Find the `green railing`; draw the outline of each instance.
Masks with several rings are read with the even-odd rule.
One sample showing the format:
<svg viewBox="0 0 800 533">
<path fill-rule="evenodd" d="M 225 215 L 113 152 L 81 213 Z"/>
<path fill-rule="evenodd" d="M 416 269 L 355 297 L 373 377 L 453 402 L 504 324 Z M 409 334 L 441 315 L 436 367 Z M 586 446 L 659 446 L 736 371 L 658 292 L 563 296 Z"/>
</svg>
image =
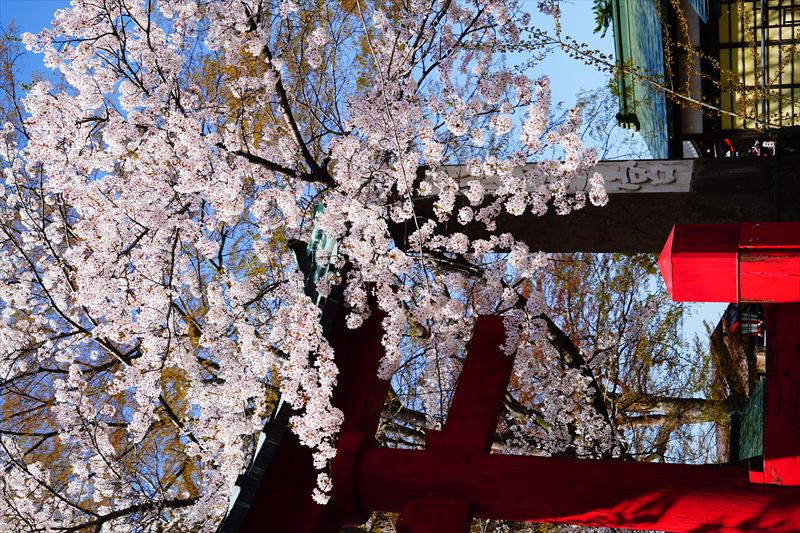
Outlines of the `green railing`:
<svg viewBox="0 0 800 533">
<path fill-rule="evenodd" d="M 765 379 L 761 379 L 745 405 L 742 411 L 740 419 L 738 441 L 738 460 L 746 460 L 763 455 L 764 402 L 765 392 Z"/>
</svg>

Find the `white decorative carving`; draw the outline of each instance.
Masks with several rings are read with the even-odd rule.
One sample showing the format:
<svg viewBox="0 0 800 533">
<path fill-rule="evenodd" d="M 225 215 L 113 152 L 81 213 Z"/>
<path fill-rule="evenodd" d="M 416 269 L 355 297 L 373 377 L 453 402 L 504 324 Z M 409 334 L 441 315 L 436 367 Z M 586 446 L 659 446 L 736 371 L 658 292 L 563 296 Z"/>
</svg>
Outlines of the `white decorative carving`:
<svg viewBox="0 0 800 533">
<path fill-rule="evenodd" d="M 647 160 L 601 161 L 596 164 L 587 175 L 574 178 L 568 192 L 588 191 L 588 178 L 596 171 L 603 175 L 607 192 L 611 194 L 626 193 L 689 192 L 695 160 L 685 159 L 683 160 Z M 470 176 L 465 166 L 455 165 L 446 168 L 450 176 L 465 183 L 474 177 Z M 514 169 L 514 175 L 521 177 L 525 174 L 534 176 L 541 173 L 536 171 L 539 163 L 531 163 L 522 168 Z M 488 194 L 499 185 L 499 180 L 492 176 L 478 177 Z"/>
<path fill-rule="evenodd" d="M 603 175 L 608 193 L 637 192 L 645 193 L 650 192 L 686 192 L 690 191 L 690 186 L 694 164 L 694 160 L 636 160 L 632 161 L 601 161 L 594 167 L 592 172 L 599 172 Z M 585 180 L 582 184 L 574 183 L 577 190 L 581 190 L 586 185 Z"/>
</svg>

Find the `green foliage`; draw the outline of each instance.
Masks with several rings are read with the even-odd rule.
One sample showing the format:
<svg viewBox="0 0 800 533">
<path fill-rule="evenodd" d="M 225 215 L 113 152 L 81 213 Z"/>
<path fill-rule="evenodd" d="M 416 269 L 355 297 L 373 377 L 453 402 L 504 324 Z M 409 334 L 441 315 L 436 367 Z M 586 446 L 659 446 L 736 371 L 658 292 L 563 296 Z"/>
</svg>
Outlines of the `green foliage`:
<svg viewBox="0 0 800 533">
<path fill-rule="evenodd" d="M 592 9 L 595 18 L 596 26 L 594 30 L 595 33 L 601 33 L 601 37 L 605 37 L 606 33 L 612 22 L 612 0 L 595 0 Z"/>
</svg>

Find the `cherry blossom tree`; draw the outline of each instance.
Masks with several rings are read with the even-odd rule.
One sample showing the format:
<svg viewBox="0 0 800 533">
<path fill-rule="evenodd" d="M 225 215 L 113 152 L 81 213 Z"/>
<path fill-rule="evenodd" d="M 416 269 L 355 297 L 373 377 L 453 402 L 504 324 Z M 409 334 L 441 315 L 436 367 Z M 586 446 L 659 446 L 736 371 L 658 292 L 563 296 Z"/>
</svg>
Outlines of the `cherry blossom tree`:
<svg viewBox="0 0 800 533">
<path fill-rule="evenodd" d="M 587 192 L 570 189 L 572 178 L 588 173 L 597 155 L 580 142 L 581 109 L 551 128 L 549 80 L 522 75 L 498 49 L 517 42 L 526 27 L 554 9 L 554 2 L 540 2 L 541 12 L 527 14 L 516 0 L 373 2 L 345 0 L 338 4 L 303 1 L 74 0 L 70 8 L 56 12 L 51 28 L 23 40 L 63 77 L 63 85 L 36 82 L 19 101 L 19 116 L 3 126 L 0 201 L 0 375 L 3 385 L 0 451 L 5 471 L 0 483 L 0 518 L 4 526 L 46 530 L 178 528 L 209 531 L 225 512 L 232 485 L 253 452 L 254 440 L 278 392 L 300 413 L 292 419 L 292 430 L 312 449 L 320 476 L 314 498 L 324 503 L 331 485 L 326 472 L 343 415 L 329 403 L 337 375 L 336 357 L 323 335 L 317 305 L 306 294 L 291 252 L 292 243 L 308 239 L 316 204 L 325 203 L 312 222 L 338 243 L 337 253 L 318 258 L 336 272 L 315 287 L 322 296 L 343 283 L 348 328 L 358 328 L 375 304 L 385 315 L 381 377 L 392 377 L 417 345 L 418 379 L 430 378 L 463 354 L 475 315 L 502 313 L 509 333 L 505 349 L 533 368 L 540 364 L 536 347 L 554 335 L 544 313 L 544 287 L 531 281 L 547 266 L 547 257 L 506 234 L 493 233 L 497 215 L 570 211 L 607 201 L 601 175 L 592 176 Z M 605 456 L 623 453 L 599 403 L 589 403 L 577 418 Z M 565 385 L 590 395 L 590 379 L 580 369 L 551 380 L 542 392 L 560 402 Z M 434 197 L 433 216 L 416 216 L 414 197 Z M 400 249 L 389 230 L 402 222 L 413 228 Z M 470 239 L 462 228 L 481 223 L 492 235 L 486 239 Z M 460 163 L 469 175 L 456 180 L 447 169 Z M 482 180 L 495 179 L 501 185 L 487 195 Z"/>
</svg>

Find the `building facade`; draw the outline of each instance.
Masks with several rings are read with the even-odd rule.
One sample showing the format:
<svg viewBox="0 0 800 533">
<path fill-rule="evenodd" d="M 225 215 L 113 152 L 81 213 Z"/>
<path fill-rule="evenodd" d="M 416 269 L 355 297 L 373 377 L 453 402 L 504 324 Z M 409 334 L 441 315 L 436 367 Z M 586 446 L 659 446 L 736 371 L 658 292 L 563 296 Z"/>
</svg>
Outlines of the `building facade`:
<svg viewBox="0 0 800 533">
<path fill-rule="evenodd" d="M 800 0 L 611 0 L 616 55 L 618 63 L 617 87 L 620 98 L 619 123 L 639 130 L 654 158 L 770 156 L 779 150 L 795 150 L 800 126 Z"/>
</svg>

